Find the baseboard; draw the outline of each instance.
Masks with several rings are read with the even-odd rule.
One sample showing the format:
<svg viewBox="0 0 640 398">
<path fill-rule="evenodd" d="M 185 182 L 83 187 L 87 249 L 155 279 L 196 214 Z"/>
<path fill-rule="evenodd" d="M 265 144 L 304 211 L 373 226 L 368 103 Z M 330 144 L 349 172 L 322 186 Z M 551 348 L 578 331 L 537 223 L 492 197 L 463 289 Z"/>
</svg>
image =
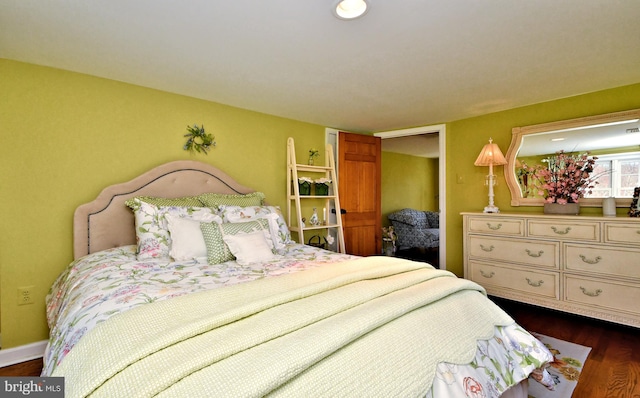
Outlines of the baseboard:
<svg viewBox="0 0 640 398">
<path fill-rule="evenodd" d="M 46 340 L 28 344 L 12 348 L 0 350 L 0 367 L 4 367 L 27 361 L 43 357 L 48 341 Z"/>
</svg>

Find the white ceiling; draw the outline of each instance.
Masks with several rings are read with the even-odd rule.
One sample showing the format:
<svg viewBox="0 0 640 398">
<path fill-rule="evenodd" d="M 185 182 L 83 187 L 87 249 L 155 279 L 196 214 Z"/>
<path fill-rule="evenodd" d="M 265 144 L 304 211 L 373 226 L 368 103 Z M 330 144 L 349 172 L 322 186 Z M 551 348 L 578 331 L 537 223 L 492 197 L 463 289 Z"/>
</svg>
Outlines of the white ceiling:
<svg viewBox="0 0 640 398">
<path fill-rule="evenodd" d="M 187 1 L 167 0 L 0 0 L 0 57 L 80 72 L 320 125 L 359 132 L 374 132 L 435 124 L 574 95 L 640 82 L 640 2 L 636 0 L 402 0 L 370 0 L 370 9 L 364 17 L 353 21 L 338 20 L 330 11 L 334 0 L 191 0 Z"/>
</svg>

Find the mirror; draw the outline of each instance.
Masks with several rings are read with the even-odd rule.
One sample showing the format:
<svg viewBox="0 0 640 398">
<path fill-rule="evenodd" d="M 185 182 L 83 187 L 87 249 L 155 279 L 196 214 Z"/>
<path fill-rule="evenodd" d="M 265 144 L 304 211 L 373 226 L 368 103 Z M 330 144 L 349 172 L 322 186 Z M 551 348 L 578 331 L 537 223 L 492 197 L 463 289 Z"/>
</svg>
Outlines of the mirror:
<svg viewBox="0 0 640 398">
<path fill-rule="evenodd" d="M 588 153 L 603 161 L 609 158 L 622 159 L 627 158 L 640 159 L 640 109 L 626 111 L 521 127 L 512 128 L 512 140 L 506 155 L 508 163 L 504 168 L 505 178 L 511 194 L 511 206 L 543 206 L 544 199 L 536 195 L 528 188 L 526 178 L 522 177 L 522 164 L 538 163 L 542 159 L 552 155 L 558 151 Z M 628 207 L 631 203 L 633 188 L 627 195 L 628 189 L 616 189 L 610 190 L 602 190 L 606 197 L 615 195 L 617 207 Z M 585 197 L 580 200 L 580 205 L 587 207 L 602 207 L 602 197 Z M 631 160 L 627 162 L 635 166 L 634 184 L 639 185 L 637 178 L 640 172 L 640 161 Z M 627 172 L 618 173 L 610 172 L 611 180 L 621 181 L 619 175 Z"/>
</svg>

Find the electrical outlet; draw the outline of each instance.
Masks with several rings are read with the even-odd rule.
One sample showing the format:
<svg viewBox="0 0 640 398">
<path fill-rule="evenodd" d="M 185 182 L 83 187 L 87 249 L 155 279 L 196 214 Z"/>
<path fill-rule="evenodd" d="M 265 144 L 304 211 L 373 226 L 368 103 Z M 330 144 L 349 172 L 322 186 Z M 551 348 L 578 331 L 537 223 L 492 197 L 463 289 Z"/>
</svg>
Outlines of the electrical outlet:
<svg viewBox="0 0 640 398">
<path fill-rule="evenodd" d="M 18 305 L 34 304 L 33 298 L 33 294 L 34 286 L 29 286 L 25 287 L 19 287 L 18 290 Z"/>
</svg>

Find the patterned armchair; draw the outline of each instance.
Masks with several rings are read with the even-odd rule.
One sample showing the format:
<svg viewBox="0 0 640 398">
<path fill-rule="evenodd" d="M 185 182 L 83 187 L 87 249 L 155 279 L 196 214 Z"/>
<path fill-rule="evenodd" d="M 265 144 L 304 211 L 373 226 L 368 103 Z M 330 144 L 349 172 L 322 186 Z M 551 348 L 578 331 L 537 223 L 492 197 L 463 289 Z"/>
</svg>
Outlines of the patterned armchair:
<svg viewBox="0 0 640 398">
<path fill-rule="evenodd" d="M 439 216 L 438 212 L 417 210 L 406 208 L 390 214 L 389 213 L 388 218 L 394 228 L 398 238 L 397 245 L 399 249 L 420 248 L 430 248 L 439 247 Z"/>
</svg>

